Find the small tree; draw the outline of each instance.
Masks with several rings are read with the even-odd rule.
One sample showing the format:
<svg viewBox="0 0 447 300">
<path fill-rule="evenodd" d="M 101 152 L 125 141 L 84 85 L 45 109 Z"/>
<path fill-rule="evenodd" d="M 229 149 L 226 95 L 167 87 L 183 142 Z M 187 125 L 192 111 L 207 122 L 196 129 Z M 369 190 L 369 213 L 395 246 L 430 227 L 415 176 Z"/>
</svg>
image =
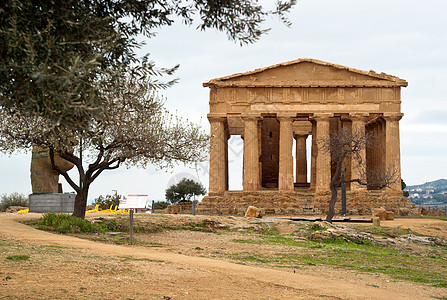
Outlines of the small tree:
<svg viewBox="0 0 447 300">
<path fill-rule="evenodd" d="M 405 191 L 406 186 L 407 186 L 403 179 L 401 179 L 401 185 L 403 193 L 404 196 L 408 198 L 409 196 L 409 192 L 407 191 Z"/>
<path fill-rule="evenodd" d="M 111 205 L 116 206 L 118 206 L 120 202 L 121 197 L 122 196 L 117 194 L 111 195 L 107 194 L 106 196 L 101 195 L 97 198 L 94 200 L 93 205 L 99 205 L 99 208 L 103 210 L 106 209 L 110 208 Z"/>
<path fill-rule="evenodd" d="M 321 138 L 317 140 L 319 151 L 331 154 L 331 163 L 335 166 L 335 170 L 331 179 L 330 184 L 331 198 L 329 204 L 329 208 L 326 221 L 331 222 L 335 214 L 335 208 L 338 192 L 338 188 L 343 184 L 356 182 L 361 185 L 373 187 L 380 189 L 390 186 L 397 178 L 396 173 L 394 169 L 384 170 L 368 170 L 368 175 L 366 171 L 366 162 L 361 154 L 369 147 L 374 147 L 374 143 L 371 136 L 362 132 L 344 128 L 333 132 L 328 136 Z M 342 170 L 348 166 L 349 162 L 359 170 L 360 178 L 352 178 L 348 180 L 342 176 Z"/>
<path fill-rule="evenodd" d="M 168 201 L 174 204 L 182 200 L 190 200 L 193 196 L 197 196 L 206 194 L 206 190 L 200 182 L 196 182 L 191 179 L 184 178 L 179 182 L 171 186 L 167 189 L 166 188 L 165 196 Z"/>
</svg>

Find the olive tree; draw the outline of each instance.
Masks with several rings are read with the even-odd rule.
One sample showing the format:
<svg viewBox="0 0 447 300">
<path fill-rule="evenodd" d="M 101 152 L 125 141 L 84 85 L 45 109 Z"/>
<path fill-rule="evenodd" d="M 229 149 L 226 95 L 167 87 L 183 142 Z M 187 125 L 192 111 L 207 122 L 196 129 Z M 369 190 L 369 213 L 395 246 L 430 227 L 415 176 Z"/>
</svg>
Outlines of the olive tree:
<svg viewBox="0 0 447 300">
<path fill-rule="evenodd" d="M 202 184 L 191 179 L 184 178 L 176 184 L 171 185 L 165 192 L 165 196 L 167 200 L 173 204 L 178 202 L 182 200 L 190 200 L 193 196 L 197 196 L 206 194 L 206 190 Z"/>
<path fill-rule="evenodd" d="M 84 218 L 89 189 L 92 183 L 103 171 L 115 169 L 123 165 L 144 167 L 150 164 L 162 167 L 172 167 L 176 162 L 193 163 L 204 160 L 209 141 L 208 135 L 203 132 L 199 126 L 169 114 L 164 108 L 162 99 L 156 95 L 146 81 L 126 81 L 122 87 L 118 87 L 113 93 L 109 93 L 104 108 L 110 117 L 106 120 L 90 120 L 89 127 L 81 131 L 58 128 L 43 118 L 30 116 L 17 113 L 12 115 L 0 109 L 0 149 L 4 151 L 12 151 L 18 148 L 28 149 L 34 146 L 45 147 L 49 148 L 52 168 L 62 175 L 65 179 L 76 192 L 74 216 Z M 55 154 L 74 165 L 78 172 L 81 184 L 76 183 L 66 171 L 59 168 L 55 162 Z M 82 140 L 82 147 L 88 154 L 82 161 L 78 154 L 80 137 Z"/>
<path fill-rule="evenodd" d="M 143 34 L 150 39 L 160 27 L 170 26 L 176 21 L 204 30 L 212 28 L 226 33 L 229 39 L 244 44 L 253 42 L 269 30 L 262 25 L 268 16 L 277 15 L 284 23 L 288 24 L 285 15 L 295 3 L 295 0 L 278 1 L 275 9 L 267 10 L 255 0 L 178 0 L 174 1 L 160 0 L 67 0 L 63 1 L 51 0 L 42 1 L 30 0 L 2 0 L 0 4 L 0 105 L 6 112 L 27 114 L 46 119 L 56 126 L 60 125 L 71 128 L 86 129 L 91 118 L 108 120 L 110 111 L 103 106 L 107 100 L 99 89 L 112 91 L 120 80 L 115 71 L 117 68 L 135 78 L 150 77 L 153 87 L 168 87 L 172 82 L 163 83 L 156 81 L 154 76 L 173 72 L 175 68 L 158 68 L 146 57 L 137 57 L 135 50 L 143 45 L 137 40 L 137 36 Z"/>
</svg>

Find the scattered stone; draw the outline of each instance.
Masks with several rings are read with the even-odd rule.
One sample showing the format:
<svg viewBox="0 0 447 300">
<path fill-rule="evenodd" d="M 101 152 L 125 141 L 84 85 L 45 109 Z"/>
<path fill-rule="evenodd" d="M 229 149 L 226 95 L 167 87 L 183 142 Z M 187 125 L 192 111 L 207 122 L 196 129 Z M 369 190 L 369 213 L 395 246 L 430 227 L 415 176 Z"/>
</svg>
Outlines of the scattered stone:
<svg viewBox="0 0 447 300">
<path fill-rule="evenodd" d="M 323 230 L 318 230 L 310 234 L 309 239 L 318 240 L 324 240 L 336 237 L 337 238 L 342 238 L 347 241 L 352 241 L 358 243 L 363 243 L 367 241 L 373 244 L 377 244 L 377 243 L 370 233 L 363 233 L 355 230 L 349 227 L 341 225 L 335 225 L 325 221 L 316 221 L 313 225 L 322 229 Z"/>
<path fill-rule="evenodd" d="M 262 218 L 263 216 L 263 212 L 262 210 L 258 208 L 253 206 L 249 206 L 247 209 L 247 211 L 245 213 L 245 217 L 249 217 Z"/>
<path fill-rule="evenodd" d="M 10 213 L 15 213 L 21 210 L 26 209 L 29 207 L 17 206 L 9 206 L 5 211 L 5 212 Z"/>
<path fill-rule="evenodd" d="M 381 207 L 382 208 L 377 208 L 373 209 L 372 214 L 373 217 L 379 217 L 379 219 L 383 221 L 386 220 L 394 220 L 394 212 L 392 211 L 387 211 L 385 208 Z"/>
<path fill-rule="evenodd" d="M 400 237 L 399 238 L 400 241 L 405 242 L 412 242 L 427 245 L 437 245 L 446 246 L 447 244 L 446 242 L 441 239 L 436 237 L 418 236 L 417 236 L 413 234 L 407 234 L 409 235 L 404 235 Z"/>
<path fill-rule="evenodd" d="M 394 220 L 394 213 L 391 211 L 386 211 L 385 216 L 386 220 Z"/>
<path fill-rule="evenodd" d="M 201 222 L 209 228 L 218 229 L 226 229 L 230 226 L 229 225 L 221 223 L 217 221 L 213 220 L 206 219 Z"/>
<path fill-rule="evenodd" d="M 105 234 L 112 235 L 118 235 L 122 233 L 120 232 L 105 232 Z"/>
<path fill-rule="evenodd" d="M 374 218 L 373 219 L 373 225 L 375 226 L 379 226 L 380 228 L 380 218 L 376 217 Z"/>
</svg>

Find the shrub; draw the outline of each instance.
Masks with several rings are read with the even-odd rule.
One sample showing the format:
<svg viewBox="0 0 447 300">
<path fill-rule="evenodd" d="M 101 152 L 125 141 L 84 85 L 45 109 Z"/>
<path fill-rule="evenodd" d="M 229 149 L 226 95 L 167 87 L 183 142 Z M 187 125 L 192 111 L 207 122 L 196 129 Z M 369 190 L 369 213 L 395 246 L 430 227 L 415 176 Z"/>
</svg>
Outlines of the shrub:
<svg viewBox="0 0 447 300">
<path fill-rule="evenodd" d="M 168 206 L 171 205 L 166 201 L 157 201 L 159 202 L 154 202 L 154 209 L 164 209 Z"/>
<path fill-rule="evenodd" d="M 15 192 L 9 195 L 5 194 L 4 193 L 1 197 L 0 206 L 0 212 L 5 212 L 8 207 L 13 206 L 19 206 L 28 207 L 28 198 L 24 194 L 20 194 L 20 193 Z"/>
<path fill-rule="evenodd" d="M 101 217 L 96 219 L 98 222 L 91 222 L 87 220 L 78 218 L 71 215 L 60 213 L 48 212 L 41 217 L 38 222 L 38 226 L 40 230 L 55 231 L 62 233 L 98 232 L 115 231 L 122 231 L 126 227 L 114 220 L 115 219 L 108 220 Z"/>
<path fill-rule="evenodd" d="M 94 200 L 93 204 L 95 205 L 99 204 L 99 208 L 102 210 L 109 209 L 111 205 L 115 206 L 119 205 L 121 195 L 108 195 L 104 196 L 100 195 L 99 197 Z"/>
<path fill-rule="evenodd" d="M 60 233 L 66 233 L 89 232 L 96 232 L 95 227 L 87 220 L 78 218 L 71 215 L 60 213 L 49 212 L 44 214 L 39 221 L 39 229 L 47 230 L 56 231 Z"/>
<path fill-rule="evenodd" d="M 27 260 L 31 257 L 27 255 L 10 255 L 12 256 L 8 256 L 5 258 L 11 260 L 16 261 Z"/>
</svg>

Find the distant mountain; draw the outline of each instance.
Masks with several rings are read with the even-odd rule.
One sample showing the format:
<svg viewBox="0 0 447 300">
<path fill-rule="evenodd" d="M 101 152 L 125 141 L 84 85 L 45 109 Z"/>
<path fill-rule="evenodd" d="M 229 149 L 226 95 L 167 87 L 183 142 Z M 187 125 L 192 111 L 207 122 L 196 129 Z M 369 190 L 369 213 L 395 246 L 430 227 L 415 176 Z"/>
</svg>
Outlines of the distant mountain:
<svg viewBox="0 0 447 300">
<path fill-rule="evenodd" d="M 424 184 L 408 186 L 404 189 L 409 192 L 409 200 L 417 204 L 447 204 L 447 179 L 440 179 L 438 180 L 424 183 Z"/>
<path fill-rule="evenodd" d="M 424 183 L 424 184 L 408 186 L 404 189 L 408 191 L 409 191 L 412 189 L 421 188 L 425 189 L 431 187 L 435 189 L 447 189 L 447 179 L 441 179 L 433 181 Z"/>
</svg>

